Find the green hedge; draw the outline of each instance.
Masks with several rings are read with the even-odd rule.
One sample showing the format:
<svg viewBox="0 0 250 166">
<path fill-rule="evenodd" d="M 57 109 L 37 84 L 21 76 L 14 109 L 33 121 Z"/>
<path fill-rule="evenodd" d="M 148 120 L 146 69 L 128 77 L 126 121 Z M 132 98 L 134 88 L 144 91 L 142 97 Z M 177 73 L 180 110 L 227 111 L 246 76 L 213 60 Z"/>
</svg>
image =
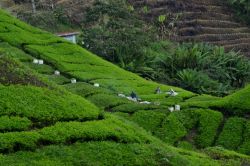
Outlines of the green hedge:
<svg viewBox="0 0 250 166">
<path fill-rule="evenodd" d="M 0 47 L 2 51 L 3 53 L 4 51 L 4 54 L 12 58 L 17 59 L 23 62 L 32 62 L 33 59 L 32 56 L 29 55 L 22 51 L 22 50 L 12 46 L 9 44 L 5 42 L 0 42 Z"/>
<path fill-rule="evenodd" d="M 164 113 L 156 111 L 150 110 L 146 111 L 142 110 L 143 111 L 138 111 L 134 113 L 130 119 L 131 120 L 135 122 L 140 126 L 147 130 L 147 131 L 151 131 L 153 133 L 160 127 L 161 123 L 166 116 L 166 113 Z"/>
<path fill-rule="evenodd" d="M 238 151 L 245 154 L 250 155 L 250 122 L 249 119 L 245 125 L 244 133 L 243 137 L 244 141 L 243 139 L 243 143 L 238 149 Z"/>
<path fill-rule="evenodd" d="M 190 150 L 194 150 L 195 148 L 194 147 L 190 142 L 186 141 L 179 141 L 177 147 L 180 148 Z"/>
<path fill-rule="evenodd" d="M 23 116 L 33 120 L 46 123 L 55 122 L 59 120 L 82 120 L 97 119 L 99 115 L 100 111 L 92 104 L 80 97 L 66 92 L 55 90 L 51 90 L 44 88 L 40 88 L 28 86 L 8 86 L 8 87 L 0 85 L 0 111 L 1 109 L 0 115 L 14 115 Z"/>
<path fill-rule="evenodd" d="M 233 94 L 224 98 L 222 105 L 222 107 L 224 107 L 226 111 L 228 111 L 237 115 L 242 115 L 250 112 L 250 100 L 248 100 L 250 97 L 250 85 L 249 85 L 244 88 L 245 89 L 240 90 Z"/>
<path fill-rule="evenodd" d="M 33 150 L 37 148 L 37 144 L 39 139 L 41 138 L 40 134 L 34 131 L 35 132 L 18 132 L 4 133 L 0 133 L 0 152 L 2 153 L 6 153 L 15 152 L 21 150 Z"/>
<path fill-rule="evenodd" d="M 226 166 L 227 165 L 236 165 L 234 166 L 241 165 L 245 165 L 243 164 L 249 165 L 250 160 L 249 156 L 235 152 L 236 151 L 232 151 L 222 148 L 224 147 L 215 146 L 217 147 L 209 147 L 204 150 L 204 152 L 208 154 L 210 156 L 215 159 L 221 159 L 225 161 L 225 160 L 230 159 L 231 161 L 232 162 L 227 162 Z M 234 163 L 236 164 L 233 164 Z"/>
<path fill-rule="evenodd" d="M 219 145 L 220 145 L 228 149 L 234 150 L 238 149 L 238 148 L 241 144 L 243 140 L 242 141 L 243 135 L 242 136 L 245 123 L 245 119 L 236 117 L 232 117 L 227 120 L 224 126 L 223 130 L 219 136 L 219 137 L 216 144 Z"/>
<path fill-rule="evenodd" d="M 186 135 L 188 131 L 186 129 L 183 125 L 179 120 L 177 116 L 176 117 L 176 113 L 173 113 L 163 120 L 163 121 L 160 128 L 156 131 L 156 136 L 157 136 L 163 140 L 163 141 L 172 145 L 177 142 Z"/>
<path fill-rule="evenodd" d="M 111 94 L 111 91 L 108 90 L 100 87 L 95 87 L 92 85 L 87 83 L 81 82 L 74 84 L 68 84 L 64 85 L 65 88 L 71 92 L 79 95 L 83 97 L 90 96 L 96 94 Z"/>
<path fill-rule="evenodd" d="M 96 105 L 102 108 L 109 108 L 119 105 L 127 103 L 131 103 L 132 102 L 124 98 L 119 98 L 118 96 L 107 94 L 96 94 L 94 95 L 93 95 L 89 97 L 87 97 L 87 99 L 94 103 Z"/>
<path fill-rule="evenodd" d="M 244 115 L 249 113 L 250 111 L 250 100 L 246 100 L 250 98 L 250 85 L 246 85 L 246 87 L 230 95 L 223 98 L 206 97 L 204 98 L 199 96 L 197 97 L 192 98 L 186 101 L 181 103 L 182 107 L 186 108 L 193 107 L 216 109 L 220 110 L 222 112 L 228 116 L 244 116 Z"/>
<path fill-rule="evenodd" d="M 187 130 L 190 130 L 194 128 L 198 122 L 199 118 L 198 114 L 194 111 L 196 110 L 191 110 L 187 109 L 187 110 L 184 109 L 179 112 L 175 112 L 174 117 L 175 115 L 178 119 L 183 125 Z"/>
<path fill-rule="evenodd" d="M 131 125 L 125 124 L 121 121 L 113 117 L 110 117 L 104 120 L 85 122 L 58 122 L 53 126 L 42 128 L 44 129 L 34 131 L 18 132 L 0 133 L 0 152 L 4 153 L 9 152 L 13 152 L 21 150 L 25 150 L 36 149 L 39 145 L 56 144 L 71 144 L 77 141 L 106 141 L 108 140 L 117 142 L 128 143 L 148 143 L 152 142 L 152 137 L 148 135 L 145 131 L 138 131 L 135 127 Z"/>
<path fill-rule="evenodd" d="M 16 117 L 10 116 L 12 117 L 6 116 L 1 116 L 0 119 L 0 131 L 18 131 L 27 130 L 31 127 L 32 123 L 28 118 L 24 117 Z"/>
<path fill-rule="evenodd" d="M 59 85 L 62 85 L 70 83 L 70 79 L 67 78 L 61 75 L 57 76 L 59 75 L 43 75 L 49 79 L 47 80 L 49 80 Z"/>
<path fill-rule="evenodd" d="M 223 115 L 219 112 L 210 110 L 202 109 L 194 109 L 192 110 L 183 110 L 179 112 L 176 112 L 172 113 L 166 118 L 163 121 L 156 131 L 156 136 L 157 136 L 166 141 L 172 144 L 176 143 L 182 139 L 188 141 L 192 144 L 196 145 L 197 147 L 202 148 L 207 147 L 213 145 L 215 138 L 217 134 L 217 131 L 223 118 Z M 146 125 L 149 122 L 145 122 Z M 189 134 L 193 134 L 191 135 L 189 137 Z M 195 130 L 195 133 L 191 133 L 194 132 Z"/>
<path fill-rule="evenodd" d="M 27 62 L 29 63 L 25 63 L 25 65 L 34 70 L 38 72 L 38 73 L 45 74 L 50 74 L 50 75 L 54 74 L 54 69 L 50 66 L 45 64 L 41 65 L 34 64 L 31 62 Z"/>
<path fill-rule="evenodd" d="M 0 51 L 0 83 L 5 85 L 16 84 L 29 85 L 40 86 L 42 87 L 47 86 L 45 82 L 35 73 L 29 69 L 25 66 L 21 64 L 17 61 L 7 56 L 6 57 L 5 51 L 2 56 Z"/>
<path fill-rule="evenodd" d="M 114 112 L 118 112 L 131 113 L 135 112 L 139 110 L 151 110 L 158 109 L 160 108 L 154 105 L 141 104 L 135 103 L 128 103 L 126 104 L 122 104 L 118 106 L 112 108 L 113 113 Z"/>
<path fill-rule="evenodd" d="M 222 113 L 216 111 L 208 110 L 196 110 L 196 114 L 197 112 L 199 115 L 198 131 L 198 135 L 195 140 L 196 144 L 199 148 L 204 148 L 213 145 L 215 138 L 217 134 L 217 131 L 223 119 L 223 117 Z"/>
<path fill-rule="evenodd" d="M 228 163 L 227 160 L 219 162 L 211 159 L 205 155 L 200 155 L 196 153 L 188 151 L 176 151 L 167 146 L 160 144 L 145 144 L 131 143 L 125 144 L 107 141 L 101 142 L 93 142 L 77 143 L 73 145 L 67 146 L 57 145 L 49 146 L 42 149 L 31 152 L 19 152 L 12 155 L 0 155 L 0 165 L 58 165 L 60 166 L 65 164 L 70 166 L 81 165 L 91 166 L 96 165 L 124 165 L 129 166 L 136 165 L 141 166 L 148 165 L 152 166 L 167 165 L 179 166 L 180 165 L 190 165 L 217 166 L 222 165 Z M 241 162 L 238 162 L 240 166 Z"/>
<path fill-rule="evenodd" d="M 58 122 L 55 126 L 43 128 L 40 132 L 41 135 L 43 140 L 48 141 L 54 144 L 63 143 L 71 143 L 69 142 L 73 140 L 88 141 L 90 140 L 95 141 L 114 140 L 113 141 L 129 143 L 130 142 L 149 142 L 151 141 L 149 137 L 147 136 L 146 132 L 138 132 L 132 127 L 128 125 L 123 125 L 122 122 L 115 119 L 108 119 L 106 120 L 94 121 L 82 123 L 80 122 L 70 122 L 64 123 Z"/>
</svg>

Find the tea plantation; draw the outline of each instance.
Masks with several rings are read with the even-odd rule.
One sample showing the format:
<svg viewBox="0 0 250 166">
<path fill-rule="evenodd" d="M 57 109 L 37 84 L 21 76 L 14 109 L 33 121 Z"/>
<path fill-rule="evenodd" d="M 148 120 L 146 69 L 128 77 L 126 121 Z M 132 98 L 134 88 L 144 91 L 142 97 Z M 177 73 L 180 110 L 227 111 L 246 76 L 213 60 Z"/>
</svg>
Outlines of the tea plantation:
<svg viewBox="0 0 250 166">
<path fill-rule="evenodd" d="M 132 73 L 126 71 L 111 63 L 106 61 L 82 48 L 47 32 L 34 28 L 16 19 L 0 9 L 0 157 L 0 165 L 203 165 L 250 165 L 250 123 L 249 119 L 250 103 L 250 86 L 224 98 L 215 97 L 207 95 L 198 95 L 180 88 L 159 84 L 142 78 Z M 145 103 L 134 102 L 118 94 L 129 96 L 133 90 Z M 168 108 L 177 105 L 181 105 L 181 111 L 170 112 Z M 44 65 L 33 64 L 33 59 L 44 59 Z M 165 93 L 172 89 L 177 92 L 178 96 L 171 96 Z M 155 90 L 159 86 L 162 94 L 155 94 Z M 69 81 L 74 77 L 78 82 L 73 84 Z M 61 75 L 54 75 L 55 70 L 61 71 Z"/>
</svg>

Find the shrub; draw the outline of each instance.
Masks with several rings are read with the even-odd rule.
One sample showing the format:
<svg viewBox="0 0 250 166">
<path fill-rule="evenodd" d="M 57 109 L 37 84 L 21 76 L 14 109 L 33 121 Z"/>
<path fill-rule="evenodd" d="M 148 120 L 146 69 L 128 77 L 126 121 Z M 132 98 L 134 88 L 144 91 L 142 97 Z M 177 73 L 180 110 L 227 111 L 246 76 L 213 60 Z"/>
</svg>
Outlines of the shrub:
<svg viewBox="0 0 250 166">
<path fill-rule="evenodd" d="M 185 100 L 185 102 L 201 102 L 206 101 L 204 102 L 209 101 L 211 102 L 222 99 L 219 97 L 212 96 L 210 95 L 202 94 L 197 96 L 196 96 L 189 99 Z"/>
<path fill-rule="evenodd" d="M 118 106 L 112 108 L 113 113 L 114 112 L 118 112 L 131 113 L 135 112 L 139 110 L 150 110 L 157 109 L 157 107 L 153 105 L 138 104 L 136 103 L 129 103 L 125 104 L 122 104 Z"/>
<path fill-rule="evenodd" d="M 17 59 L 23 62 L 31 62 L 33 60 L 32 56 L 31 56 L 28 54 L 27 54 L 22 50 L 12 46 L 5 42 L 0 42 L 0 47 L 1 49 L 0 53 L 1 52 L 6 56 L 10 57 L 11 58 Z"/>
<path fill-rule="evenodd" d="M 196 127 L 196 125 L 199 119 L 199 117 L 195 111 L 194 110 L 190 110 L 186 109 L 188 110 L 181 110 L 181 112 L 177 112 L 174 114 L 183 125 L 187 130 L 191 130 L 192 129 L 195 127 Z"/>
<path fill-rule="evenodd" d="M 50 66 L 45 64 L 41 65 L 34 64 L 30 62 L 26 63 L 25 65 L 32 69 L 37 71 L 38 72 L 42 74 L 51 74 L 51 76 L 54 72 L 54 69 Z"/>
<path fill-rule="evenodd" d="M 186 141 L 182 141 L 178 142 L 178 143 L 177 147 L 180 148 L 186 149 L 189 150 L 194 150 L 194 148 L 192 144 Z"/>
<path fill-rule="evenodd" d="M 217 136 L 217 131 L 222 121 L 223 117 L 222 113 L 216 111 L 208 110 L 196 110 L 195 112 L 199 114 L 198 133 L 198 135 L 195 140 L 196 144 L 200 148 L 204 148 L 213 145 L 215 138 L 216 134 Z"/>
<path fill-rule="evenodd" d="M 173 113 L 168 116 L 168 117 L 164 119 L 161 125 L 161 129 L 160 127 L 156 132 L 156 136 L 157 136 L 163 140 L 163 141 L 172 145 L 178 141 L 187 134 L 187 130 L 186 129 L 176 116 L 175 113 Z"/>
<path fill-rule="evenodd" d="M 18 132 L 0 133 L 0 152 L 4 153 L 9 152 L 13 152 L 21 150 L 26 150 L 35 149 L 41 144 L 69 144 L 73 143 L 77 141 L 104 141 L 111 140 L 116 142 L 129 143 L 148 143 L 152 142 L 152 138 L 144 131 L 138 132 L 135 127 L 131 125 L 125 124 L 121 121 L 113 117 L 110 117 L 104 120 L 85 122 L 58 122 L 53 126 L 45 127 L 40 130 L 25 132 Z"/>
<path fill-rule="evenodd" d="M 43 128 L 40 132 L 41 136 L 42 134 L 42 140 L 50 142 L 54 144 L 63 143 L 69 143 L 72 141 L 78 140 L 85 141 L 90 141 L 88 140 L 96 141 L 113 140 L 113 141 L 129 143 L 134 142 L 146 142 L 151 140 L 146 136 L 146 133 L 142 132 L 141 131 L 139 135 L 132 126 L 124 125 L 120 125 L 123 123 L 114 119 L 106 119 L 108 120 L 103 120 L 87 122 L 83 123 L 79 122 L 68 122 L 64 123 L 58 122 L 55 126 Z"/>
<path fill-rule="evenodd" d="M 221 107 L 223 107 L 226 111 L 234 114 L 240 116 L 240 115 L 248 113 L 250 110 L 250 100 L 248 100 L 250 97 L 250 85 L 249 85 L 244 88 L 245 89 L 240 90 L 233 94 L 224 98 L 222 101 Z"/>
<path fill-rule="evenodd" d="M 40 137 L 40 136 L 38 133 L 34 132 L 13 132 L 9 133 L 0 133 L 0 152 L 14 152 L 18 150 L 32 150 L 36 149 L 37 143 Z"/>
<path fill-rule="evenodd" d="M 60 76 L 56 75 L 43 75 L 49 79 L 47 80 L 49 80 L 56 83 L 56 84 L 60 85 L 64 85 L 65 84 L 70 83 L 70 80 L 67 78 L 61 75 Z"/>
<path fill-rule="evenodd" d="M 243 136 L 242 135 L 245 122 L 245 119 L 240 118 L 236 117 L 232 117 L 227 120 L 224 126 L 223 130 L 219 136 L 219 137 L 216 143 L 218 145 L 220 145 L 228 149 L 235 150 L 240 146 L 243 140 L 242 141 Z"/>
<path fill-rule="evenodd" d="M 131 118 L 129 119 L 135 122 L 140 126 L 147 130 L 147 131 L 151 131 L 153 133 L 160 127 L 161 123 L 166 116 L 166 114 L 161 112 L 153 111 L 150 110 L 146 111 L 139 111 L 135 112 Z"/>
<path fill-rule="evenodd" d="M 96 105 L 103 108 L 110 108 L 118 105 L 127 103 L 131 103 L 132 102 L 126 99 L 120 98 L 116 96 L 108 94 L 96 94 L 94 95 L 93 95 L 87 98 L 89 100 L 95 104 Z"/>
<path fill-rule="evenodd" d="M 82 120 L 97 119 L 99 115 L 100 111 L 92 104 L 80 97 L 66 92 L 55 90 L 51 90 L 44 88 L 40 88 L 28 86 L 10 86 L 6 87 L 1 85 L 0 88 L 0 105 L 1 115 L 11 115 L 24 116 L 35 121 L 44 122 L 44 124 L 54 122 L 60 120 Z"/>
<path fill-rule="evenodd" d="M 28 130 L 29 128 L 32 124 L 32 123 L 28 118 L 24 117 L 23 118 L 19 117 L 15 117 L 1 116 L 0 119 L 0 131 L 15 131 Z"/>
<path fill-rule="evenodd" d="M 99 94 L 112 94 L 111 91 L 108 90 L 104 88 L 98 87 L 99 88 L 92 86 L 94 85 L 87 84 L 89 83 L 79 82 L 81 83 L 72 84 L 68 84 L 64 85 L 65 88 L 73 93 L 77 94 L 83 97 L 92 96 L 90 95 Z"/>
<path fill-rule="evenodd" d="M 178 152 L 174 151 L 169 147 L 156 144 L 144 144 L 132 143 L 124 144 L 107 141 L 98 142 L 94 141 L 92 142 L 77 143 L 70 146 L 66 146 L 58 145 L 48 146 L 40 150 L 32 152 L 22 152 L 16 153 L 12 155 L 2 155 L 0 161 L 0 165 L 14 165 L 18 163 L 20 165 L 65 165 L 66 162 L 69 165 L 88 165 L 86 166 L 95 165 L 149 165 L 153 166 L 164 165 L 172 165 L 176 166 L 184 163 L 185 164 L 194 165 L 198 163 L 202 165 L 220 165 L 219 162 L 212 160 L 206 156 L 201 155 L 187 151 L 182 151 Z M 180 155 L 185 153 L 187 155 Z M 223 164 L 227 161 L 222 162 Z"/>
<path fill-rule="evenodd" d="M 242 154 L 238 153 L 234 151 L 227 150 L 222 147 L 216 146 L 218 147 L 210 147 L 205 149 L 205 153 L 206 153 L 210 156 L 215 159 L 219 158 L 221 159 L 225 159 L 223 160 L 231 158 L 231 160 L 237 161 L 238 159 L 238 162 L 244 164 L 242 163 L 246 163 L 250 162 L 247 160 L 249 160 L 249 156 Z"/>
<path fill-rule="evenodd" d="M 21 65 L 18 61 L 14 60 L 7 56 L 1 56 L 1 53 L 0 56 L 0 83 L 5 85 L 16 84 L 29 85 L 29 84 L 42 87 L 47 86 L 36 74 L 27 68 L 23 65 Z"/>
<path fill-rule="evenodd" d="M 244 134 L 243 135 L 243 139 L 244 139 L 242 144 L 238 149 L 238 151 L 245 154 L 250 155 L 250 121 L 246 121 L 248 122 L 245 124 Z"/>
</svg>

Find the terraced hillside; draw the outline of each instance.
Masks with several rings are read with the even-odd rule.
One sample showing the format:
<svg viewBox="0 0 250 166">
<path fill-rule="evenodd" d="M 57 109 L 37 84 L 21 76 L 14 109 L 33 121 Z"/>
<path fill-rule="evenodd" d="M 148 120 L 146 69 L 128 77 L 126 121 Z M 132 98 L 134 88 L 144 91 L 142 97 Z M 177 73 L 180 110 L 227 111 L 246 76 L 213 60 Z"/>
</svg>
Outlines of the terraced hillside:
<svg viewBox="0 0 250 166">
<path fill-rule="evenodd" d="M 190 0 L 192 1 L 178 0 L 175 1 L 171 0 L 135 0 L 133 1 L 129 1 L 137 10 L 141 10 L 141 9 L 146 7 L 146 11 L 142 12 L 146 20 L 154 22 L 156 21 L 160 15 L 167 15 L 167 20 L 165 21 L 165 25 L 169 30 L 171 34 L 171 39 L 177 41 L 196 41 L 209 43 L 211 44 L 224 46 L 227 51 L 233 49 L 237 51 L 241 51 L 246 56 L 250 57 L 250 30 L 249 26 L 239 22 L 237 22 L 231 9 L 226 3 L 226 1 L 220 0 Z M 178 19 L 176 19 L 176 15 L 179 15 Z"/>
<path fill-rule="evenodd" d="M 0 87 L 0 111 L 1 115 L 0 136 L 0 165 L 66 165 L 117 165 L 232 165 L 249 164 L 250 160 L 249 131 L 249 112 L 250 105 L 249 86 L 239 92 L 225 98 L 221 98 L 205 95 L 197 95 L 179 88 L 158 84 L 144 79 L 132 73 L 126 71 L 96 56 L 82 48 L 50 34 L 22 23 L 0 10 Z M 135 91 L 143 101 L 147 101 L 151 103 L 141 103 L 128 100 L 117 94 L 122 93 L 128 97 L 131 91 Z M 159 86 L 164 93 L 173 88 L 179 95 L 172 97 L 165 93 L 155 94 L 155 89 Z M 182 110 L 170 113 L 167 108 L 180 103 Z M 33 64 L 34 58 L 43 59 L 45 64 L 41 65 Z M 246 155 L 241 154 L 218 147 L 212 147 L 218 145 L 222 146 L 227 149 L 237 151 Z M 77 84 L 70 84 L 70 78 L 76 78 Z M 60 76 L 54 74 L 54 70 L 60 70 Z M 92 85 L 96 83 L 100 84 L 100 88 Z M 184 150 L 173 146 L 184 148 L 190 150 Z"/>
</svg>

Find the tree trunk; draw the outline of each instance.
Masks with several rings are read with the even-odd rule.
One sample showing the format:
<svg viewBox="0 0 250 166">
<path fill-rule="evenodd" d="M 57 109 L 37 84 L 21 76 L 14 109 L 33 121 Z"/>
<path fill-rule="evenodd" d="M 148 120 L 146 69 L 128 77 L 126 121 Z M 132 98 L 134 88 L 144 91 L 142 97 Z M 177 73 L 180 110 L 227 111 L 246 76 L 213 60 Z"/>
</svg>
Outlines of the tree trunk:
<svg viewBox="0 0 250 166">
<path fill-rule="evenodd" d="M 35 0 L 31 0 L 32 5 L 32 9 L 33 13 L 36 13 L 36 7 Z"/>
</svg>

